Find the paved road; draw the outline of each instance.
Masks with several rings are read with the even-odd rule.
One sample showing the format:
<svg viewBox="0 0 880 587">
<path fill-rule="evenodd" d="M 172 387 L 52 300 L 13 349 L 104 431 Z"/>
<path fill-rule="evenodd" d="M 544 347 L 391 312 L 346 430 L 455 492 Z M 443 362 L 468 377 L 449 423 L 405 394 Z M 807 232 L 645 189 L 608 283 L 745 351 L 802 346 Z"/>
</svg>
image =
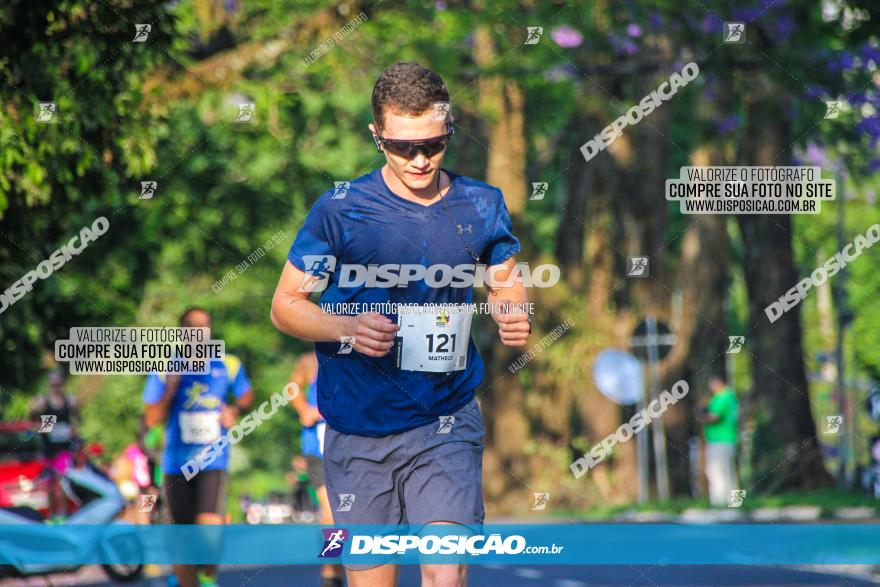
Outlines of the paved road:
<svg viewBox="0 0 880 587">
<path fill-rule="evenodd" d="M 698 587 L 723 585 L 728 586 L 741 586 L 782 587 L 791 585 L 863 587 L 880 583 L 831 573 L 813 572 L 776 567 L 719 566 L 591 566 L 587 567 L 559 566 L 520 567 L 514 566 L 473 566 L 470 570 L 469 587 L 526 587 L 667 586 Z M 262 567 L 228 568 L 221 573 L 220 584 L 224 587 L 310 587 L 319 585 L 317 567 L 268 566 Z M 399 587 L 419 587 L 418 567 L 404 566 L 401 572 Z M 141 587 L 158 587 L 166 585 L 163 579 L 151 579 L 140 582 Z M 94 587 L 111 585 L 111 583 L 90 583 Z M 55 585 L 70 584 L 56 580 Z M 35 581 L 31 585 L 43 585 Z"/>
</svg>

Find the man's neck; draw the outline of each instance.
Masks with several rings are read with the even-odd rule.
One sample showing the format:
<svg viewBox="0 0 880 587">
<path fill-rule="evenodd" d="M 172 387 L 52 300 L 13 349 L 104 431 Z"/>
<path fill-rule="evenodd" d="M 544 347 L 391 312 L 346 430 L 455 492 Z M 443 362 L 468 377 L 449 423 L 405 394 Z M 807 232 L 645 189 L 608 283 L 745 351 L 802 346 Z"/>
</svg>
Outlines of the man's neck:
<svg viewBox="0 0 880 587">
<path fill-rule="evenodd" d="M 414 190 L 405 185 L 388 167 L 387 163 L 380 170 L 384 179 L 386 184 L 393 193 L 407 200 L 415 202 L 424 205 L 429 205 L 437 201 L 447 192 L 451 182 L 446 174 L 442 170 L 438 170 L 439 184 L 440 189 L 438 195 L 438 184 L 436 181 L 427 187 L 421 190 Z"/>
</svg>

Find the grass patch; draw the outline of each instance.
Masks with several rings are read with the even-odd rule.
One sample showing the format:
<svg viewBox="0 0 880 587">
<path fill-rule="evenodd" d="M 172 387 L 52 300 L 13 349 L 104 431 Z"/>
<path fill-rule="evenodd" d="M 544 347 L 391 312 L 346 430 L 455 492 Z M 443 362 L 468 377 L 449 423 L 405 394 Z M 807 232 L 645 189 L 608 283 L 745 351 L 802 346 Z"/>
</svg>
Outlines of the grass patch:
<svg viewBox="0 0 880 587">
<path fill-rule="evenodd" d="M 750 512 L 760 508 L 777 508 L 789 506 L 820 506 L 822 517 L 831 516 L 835 509 L 843 507 L 872 507 L 876 515 L 880 515 L 880 502 L 863 493 L 830 489 L 801 493 L 787 493 L 772 495 L 747 495 L 740 510 Z M 631 504 L 595 507 L 585 510 L 567 510 L 557 513 L 562 516 L 590 520 L 607 520 L 612 519 L 626 512 L 657 512 L 672 515 L 679 515 L 687 509 L 712 509 L 707 499 L 678 499 L 663 503 L 651 502 L 643 504 Z"/>
</svg>

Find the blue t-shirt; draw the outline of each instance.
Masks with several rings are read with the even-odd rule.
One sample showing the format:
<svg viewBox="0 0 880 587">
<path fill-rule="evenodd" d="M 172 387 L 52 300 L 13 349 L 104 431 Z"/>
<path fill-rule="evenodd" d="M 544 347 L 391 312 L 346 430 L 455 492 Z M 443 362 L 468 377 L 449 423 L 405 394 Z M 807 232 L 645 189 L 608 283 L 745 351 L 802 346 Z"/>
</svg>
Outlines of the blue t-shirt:
<svg viewBox="0 0 880 587">
<path fill-rule="evenodd" d="M 511 222 L 501 190 L 479 181 L 447 171 L 453 183 L 442 200 L 426 206 L 401 198 L 389 189 L 379 168 L 350 182 L 345 191 L 334 189 L 324 193 L 312 207 L 289 252 L 288 259 L 297 268 L 312 275 L 317 269 L 329 269 L 332 264 L 315 258 L 328 255 L 335 258 L 335 266 L 352 265 L 418 264 L 427 267 L 437 264 L 474 266 L 474 260 L 464 244 L 462 236 L 486 266 L 501 264 L 520 251 L 519 242 L 511 233 Z M 378 437 L 405 431 L 434 421 L 465 406 L 484 377 L 483 365 L 473 341 L 469 338 L 466 369 L 442 374 L 398 369 L 396 347 L 379 359 L 357 353 L 339 354 L 340 342 L 318 342 L 315 346 L 319 363 L 318 384 L 318 408 L 333 429 L 350 434 Z M 411 281 L 404 287 L 339 286 L 339 271 L 329 271 L 328 281 L 319 301 L 322 306 L 345 303 L 442 304 L 467 304 L 473 302 L 473 287 L 431 287 L 424 281 Z M 394 323 L 398 316 L 385 313 Z"/>
<path fill-rule="evenodd" d="M 166 426 L 165 445 L 162 461 L 162 471 L 167 474 L 181 474 L 181 467 L 210 444 L 192 444 L 183 442 L 181 435 L 181 414 L 196 412 L 215 412 L 219 415 L 226 400 L 227 394 L 230 390 L 235 398 L 241 397 L 251 389 L 251 385 L 239 358 L 226 354 L 222 360 L 216 359 L 212 360 L 210 374 L 198 375 L 182 375 L 180 385 L 169 407 Z M 143 401 L 147 404 L 157 404 L 165 392 L 165 375 L 153 373 L 148 375 L 143 394 Z M 228 466 L 229 450 L 228 445 L 218 457 L 202 470 L 226 470 Z M 226 429 L 221 426 L 221 433 L 225 435 Z"/>
<path fill-rule="evenodd" d="M 302 426 L 301 437 L 301 451 L 303 455 L 312 456 L 322 458 L 321 445 L 318 436 L 318 426 L 325 420 L 319 420 L 310 427 Z M 306 392 L 306 397 L 308 405 L 313 406 L 317 406 L 317 383 L 314 379 L 309 385 Z"/>
</svg>

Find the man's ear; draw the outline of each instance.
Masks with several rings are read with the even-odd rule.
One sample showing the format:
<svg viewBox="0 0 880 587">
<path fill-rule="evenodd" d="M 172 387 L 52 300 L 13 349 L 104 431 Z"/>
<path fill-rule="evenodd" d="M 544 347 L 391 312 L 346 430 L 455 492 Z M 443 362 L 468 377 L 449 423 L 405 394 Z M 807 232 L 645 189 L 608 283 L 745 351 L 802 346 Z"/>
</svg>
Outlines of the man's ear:
<svg viewBox="0 0 880 587">
<path fill-rule="evenodd" d="M 374 123 L 370 123 L 368 127 L 371 133 L 373 139 L 378 151 L 382 153 L 381 143 L 378 138 L 378 131 Z"/>
</svg>

